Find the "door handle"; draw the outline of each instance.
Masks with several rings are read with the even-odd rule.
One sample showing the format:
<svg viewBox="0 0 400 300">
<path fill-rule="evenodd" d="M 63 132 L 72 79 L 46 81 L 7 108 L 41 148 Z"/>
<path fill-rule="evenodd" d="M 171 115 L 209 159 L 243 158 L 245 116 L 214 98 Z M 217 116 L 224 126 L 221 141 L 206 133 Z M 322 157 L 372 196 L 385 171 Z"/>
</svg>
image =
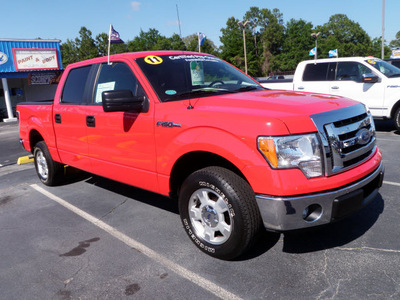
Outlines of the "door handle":
<svg viewBox="0 0 400 300">
<path fill-rule="evenodd" d="M 86 116 L 86 123 L 87 127 L 95 127 L 95 117 L 93 116 Z"/>
<path fill-rule="evenodd" d="M 55 123 L 61 123 L 61 115 L 59 114 L 55 114 L 54 119 L 55 119 Z"/>
<path fill-rule="evenodd" d="M 332 86 L 331 89 L 335 89 L 335 90 L 340 88 L 337 86 Z"/>
<path fill-rule="evenodd" d="M 304 87 L 303 86 L 299 86 L 298 89 L 299 90 L 304 90 Z"/>
</svg>

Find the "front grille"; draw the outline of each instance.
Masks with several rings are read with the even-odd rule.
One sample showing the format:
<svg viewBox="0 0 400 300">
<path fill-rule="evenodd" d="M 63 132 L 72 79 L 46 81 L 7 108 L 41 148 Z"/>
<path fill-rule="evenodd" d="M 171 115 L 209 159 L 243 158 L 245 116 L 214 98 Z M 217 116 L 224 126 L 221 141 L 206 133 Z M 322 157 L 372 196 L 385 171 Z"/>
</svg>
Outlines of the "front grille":
<svg viewBox="0 0 400 300">
<path fill-rule="evenodd" d="M 375 127 L 371 116 L 366 110 L 364 104 L 359 104 L 352 106 L 337 110 L 314 115 L 310 116 L 317 128 L 322 141 L 323 147 L 325 172 L 327 176 L 341 172 L 365 161 L 373 154 L 376 147 L 375 134 Z"/>
</svg>

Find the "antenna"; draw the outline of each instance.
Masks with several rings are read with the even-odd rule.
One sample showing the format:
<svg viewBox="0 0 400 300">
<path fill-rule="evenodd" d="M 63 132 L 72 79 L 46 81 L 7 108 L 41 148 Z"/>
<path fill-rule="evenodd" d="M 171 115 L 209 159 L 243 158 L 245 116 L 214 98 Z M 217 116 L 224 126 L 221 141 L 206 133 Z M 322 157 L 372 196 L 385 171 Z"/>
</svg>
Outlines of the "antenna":
<svg viewBox="0 0 400 300">
<path fill-rule="evenodd" d="M 187 108 L 189 110 L 194 109 L 194 107 L 193 107 L 191 102 L 191 98 L 189 98 L 189 104 Z"/>
<path fill-rule="evenodd" d="M 177 15 L 178 21 L 179 31 L 181 39 L 182 38 L 181 29 L 181 25 L 179 15 L 178 5 L 176 4 Z"/>
</svg>

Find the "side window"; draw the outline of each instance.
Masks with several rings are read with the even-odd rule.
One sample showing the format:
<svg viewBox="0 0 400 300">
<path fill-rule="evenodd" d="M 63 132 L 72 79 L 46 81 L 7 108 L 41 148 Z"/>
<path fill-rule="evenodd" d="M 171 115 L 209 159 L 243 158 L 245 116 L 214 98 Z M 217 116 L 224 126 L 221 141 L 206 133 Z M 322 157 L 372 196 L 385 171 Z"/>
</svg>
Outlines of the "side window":
<svg viewBox="0 0 400 300">
<path fill-rule="evenodd" d="M 134 96 L 142 96 L 146 94 L 137 79 L 134 75 L 129 67 L 124 63 L 119 62 L 115 62 L 110 65 L 106 64 L 102 64 L 95 84 L 94 99 L 95 104 L 102 104 L 102 94 L 104 91 L 117 90 L 131 90 Z"/>
<path fill-rule="evenodd" d="M 367 73 L 371 73 L 371 70 L 367 67 L 359 63 L 355 62 L 339 62 L 338 65 L 336 75 L 336 80 L 343 80 L 361 82 L 362 80 L 362 74 Z"/>
<path fill-rule="evenodd" d="M 326 81 L 329 69 L 329 63 L 321 63 L 313 64 L 315 63 L 311 63 L 306 65 L 305 70 L 303 76 L 303 81 Z"/>
<path fill-rule="evenodd" d="M 87 66 L 79 68 L 72 69 L 69 73 L 64 86 L 63 91 L 61 98 L 61 103 L 76 104 L 80 104 L 82 103 L 87 81 L 91 66 Z"/>
<path fill-rule="evenodd" d="M 361 74 L 361 75 L 369 73 L 374 73 L 371 69 L 366 66 L 362 64 L 358 64 L 359 70 Z"/>
</svg>

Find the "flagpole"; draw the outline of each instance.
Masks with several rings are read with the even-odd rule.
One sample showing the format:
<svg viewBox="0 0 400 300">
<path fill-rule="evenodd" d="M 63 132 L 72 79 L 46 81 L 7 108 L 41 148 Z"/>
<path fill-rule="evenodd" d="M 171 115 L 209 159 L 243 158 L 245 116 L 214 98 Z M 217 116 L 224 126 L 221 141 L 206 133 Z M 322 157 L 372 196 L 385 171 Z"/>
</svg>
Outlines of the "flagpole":
<svg viewBox="0 0 400 300">
<path fill-rule="evenodd" d="M 198 32 L 198 42 L 199 54 L 201 51 L 201 49 L 200 46 L 201 48 L 200 43 L 200 32 Z"/>
<path fill-rule="evenodd" d="M 111 37 L 111 29 L 112 25 L 110 24 L 108 39 L 108 66 L 110 63 L 110 53 Z"/>
</svg>

